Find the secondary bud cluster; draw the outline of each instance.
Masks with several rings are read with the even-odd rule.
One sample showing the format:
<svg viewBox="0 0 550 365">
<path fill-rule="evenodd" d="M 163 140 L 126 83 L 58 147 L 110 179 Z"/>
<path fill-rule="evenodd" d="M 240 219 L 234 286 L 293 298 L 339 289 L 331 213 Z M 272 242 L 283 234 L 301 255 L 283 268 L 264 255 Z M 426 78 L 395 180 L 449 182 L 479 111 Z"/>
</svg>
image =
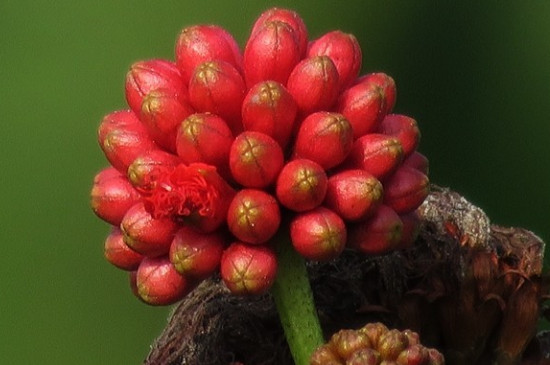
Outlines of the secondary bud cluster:
<svg viewBox="0 0 550 365">
<path fill-rule="evenodd" d="M 200 281 L 218 270 L 229 289 L 238 294 L 264 293 L 273 283 L 277 267 L 273 238 L 277 231 L 286 230 L 297 252 L 310 260 L 331 260 L 348 247 L 369 254 L 381 254 L 411 245 L 419 228 L 415 211 L 428 193 L 427 159 L 416 151 L 420 136 L 416 120 L 392 112 L 396 97 L 395 82 L 383 72 L 359 76 L 362 56 L 358 41 L 353 35 L 334 30 L 310 42 L 304 21 L 293 11 L 274 8 L 263 13 L 254 24 L 243 51 L 227 31 L 216 25 L 200 25 L 184 28 L 177 38 L 174 61 L 158 59 L 136 62 L 127 74 L 125 88 L 129 110 L 116 111 L 105 116 L 98 130 L 99 145 L 112 166 L 96 175 L 92 192 L 92 207 L 95 213 L 114 227 L 105 244 L 105 257 L 116 266 L 132 272 L 131 283 L 138 297 L 150 304 L 168 304 L 178 300 Z"/>
<path fill-rule="evenodd" d="M 441 353 L 434 349 L 427 348 L 421 344 L 417 333 L 409 330 L 400 331 L 395 329 L 391 330 L 381 323 L 370 323 L 358 330 L 341 330 L 333 335 L 328 343 L 321 346 L 311 355 L 310 365 L 375 365 L 384 364 L 407 365 L 443 365 L 445 361 Z"/>
</svg>

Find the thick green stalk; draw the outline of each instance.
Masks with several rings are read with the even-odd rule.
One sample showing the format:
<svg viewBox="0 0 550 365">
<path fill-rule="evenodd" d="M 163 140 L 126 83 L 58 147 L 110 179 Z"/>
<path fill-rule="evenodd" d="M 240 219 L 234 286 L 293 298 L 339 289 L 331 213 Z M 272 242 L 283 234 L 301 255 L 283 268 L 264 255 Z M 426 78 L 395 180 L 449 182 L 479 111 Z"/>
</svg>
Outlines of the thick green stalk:
<svg viewBox="0 0 550 365">
<path fill-rule="evenodd" d="M 324 342 L 322 332 L 316 310 L 304 260 L 294 249 L 286 235 L 280 233 L 278 243 L 278 271 L 276 280 L 272 288 L 272 292 L 286 338 L 296 365 L 309 365 L 309 359 L 314 350 Z"/>
</svg>

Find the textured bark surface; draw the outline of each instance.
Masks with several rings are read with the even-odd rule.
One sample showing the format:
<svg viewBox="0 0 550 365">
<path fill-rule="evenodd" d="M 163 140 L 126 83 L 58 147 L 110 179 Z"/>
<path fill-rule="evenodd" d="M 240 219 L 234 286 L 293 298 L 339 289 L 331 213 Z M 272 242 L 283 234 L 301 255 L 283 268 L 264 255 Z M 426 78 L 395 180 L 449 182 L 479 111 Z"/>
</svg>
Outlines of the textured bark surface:
<svg viewBox="0 0 550 365">
<path fill-rule="evenodd" d="M 483 211 L 452 191 L 434 186 L 431 193 L 419 210 L 423 227 L 414 246 L 406 250 L 377 257 L 367 257 L 346 251 L 339 259 L 323 264 L 310 264 L 308 268 L 319 314 L 326 337 L 343 328 L 358 328 L 368 322 L 379 321 L 399 329 L 409 328 L 419 332 L 423 343 L 440 349 L 445 355 L 447 364 L 505 364 L 539 365 L 550 364 L 548 353 L 549 335 L 544 333 L 535 337 L 537 324 L 548 289 L 547 283 L 542 274 L 544 244 L 535 234 L 520 228 L 507 228 L 491 225 Z M 144 364 L 195 365 L 242 363 L 248 365 L 292 363 L 271 295 L 249 298 L 233 297 L 216 277 L 200 284 L 192 294 L 176 306 L 164 330 L 154 343 Z"/>
</svg>

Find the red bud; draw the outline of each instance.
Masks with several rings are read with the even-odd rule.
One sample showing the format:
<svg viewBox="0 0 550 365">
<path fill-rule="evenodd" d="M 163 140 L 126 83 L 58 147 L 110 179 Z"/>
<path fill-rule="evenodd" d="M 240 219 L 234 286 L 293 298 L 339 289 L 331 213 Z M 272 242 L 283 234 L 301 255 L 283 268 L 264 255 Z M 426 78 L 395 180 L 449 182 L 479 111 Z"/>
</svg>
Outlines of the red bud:
<svg viewBox="0 0 550 365">
<path fill-rule="evenodd" d="M 384 196 L 384 202 L 398 213 L 401 214 L 413 211 L 424 201 L 429 192 L 429 181 L 428 177 L 419 171 L 408 167 L 400 167 L 384 184 L 385 191 Z"/>
<path fill-rule="evenodd" d="M 354 35 L 341 32 L 337 30 L 327 33 L 311 43 L 308 52 L 308 57 L 317 56 L 328 56 L 333 62 L 339 74 L 339 89 L 342 90 L 346 88 L 355 81 L 361 68 L 362 56 L 361 49 L 357 40 Z"/>
<path fill-rule="evenodd" d="M 164 89 L 185 100 L 187 92 L 187 83 L 183 81 L 180 73 L 175 64 L 169 61 L 160 59 L 152 59 L 154 60 L 142 61 L 134 63 L 127 74 L 125 87 L 126 95 L 126 99 L 130 108 L 138 115 L 140 114 L 144 97 L 152 91 L 159 89 Z"/>
<path fill-rule="evenodd" d="M 298 214 L 292 221 L 290 225 L 290 232 L 292 244 L 298 253 L 310 260 L 325 261 L 333 259 L 340 255 L 345 246 L 347 237 L 346 227 L 344 222 L 335 212 L 323 207 L 319 207 L 313 210 Z"/>
<path fill-rule="evenodd" d="M 357 80 L 357 84 L 365 82 L 372 85 L 376 86 L 380 93 L 382 97 L 382 109 L 381 118 L 388 114 L 392 111 L 395 104 L 396 98 L 396 86 L 394 81 L 391 77 L 384 73 L 372 73 L 362 77 Z"/>
<path fill-rule="evenodd" d="M 94 183 L 91 192 L 91 207 L 96 215 L 107 222 L 115 225 L 119 225 L 127 211 L 131 207 L 140 200 L 140 195 L 131 185 L 122 174 L 113 168 L 106 168 L 97 174 L 94 179 Z"/>
<path fill-rule="evenodd" d="M 177 272 L 166 256 L 155 258 L 145 258 L 140 265 L 137 271 L 136 280 L 137 292 L 140 298 L 146 303 L 152 305 L 167 305 L 175 303 L 184 297 L 191 289 L 192 285 L 186 278 Z"/>
<path fill-rule="evenodd" d="M 377 179 L 382 180 L 393 172 L 399 165 L 403 157 L 403 150 L 398 140 L 395 138 L 380 134 L 366 134 L 355 141 L 348 158 L 345 164 L 351 167 L 363 169 L 376 177 Z"/>
<path fill-rule="evenodd" d="M 352 128 L 348 120 L 344 118 L 341 114 L 325 112 L 318 112 L 312 114 L 305 118 L 301 125 L 296 138 L 294 154 L 294 158 L 306 158 L 318 163 L 325 169 L 329 169 L 338 165 L 348 156 L 353 144 L 353 133 Z"/>
<path fill-rule="evenodd" d="M 233 134 L 225 121 L 216 115 L 207 113 L 201 114 L 194 114 L 185 119 L 181 124 L 179 128 L 176 140 L 177 152 L 183 162 L 187 163 L 202 162 L 215 166 L 223 177 L 229 176 L 228 156 L 233 139 Z"/>
<path fill-rule="evenodd" d="M 331 106 L 335 103 L 339 89 L 339 78 L 337 69 L 331 59 L 327 56 L 316 56 L 302 60 L 294 69 L 288 78 L 287 87 L 289 92 L 293 97 L 303 116 L 317 111 L 330 110 Z"/>
<path fill-rule="evenodd" d="M 177 130 L 182 120 L 186 118 L 194 112 L 192 108 L 187 101 L 180 101 L 174 93 L 166 89 L 158 89 L 147 94 L 143 100 L 141 111 L 141 120 L 146 127 L 152 137 L 157 144 L 167 150 L 174 153 L 176 152 L 176 138 Z"/>
<path fill-rule="evenodd" d="M 181 160 L 176 156 L 161 150 L 151 150 L 137 157 L 128 168 L 127 176 L 132 185 L 140 191 L 144 192 L 153 189 L 156 183 L 158 177 L 158 173 L 165 168 L 172 168 L 181 163 Z"/>
<path fill-rule="evenodd" d="M 395 114 L 390 114 L 383 119 L 379 127 L 379 131 L 380 133 L 396 137 L 400 142 L 403 148 L 404 155 L 409 156 L 418 146 L 420 138 L 420 131 L 415 120 L 407 116 Z"/>
<path fill-rule="evenodd" d="M 212 233 L 203 233 L 197 232 L 188 227 L 182 227 L 175 235 L 170 247 L 169 257 L 176 270 L 182 274 L 191 276 L 199 279 L 203 279 L 209 276 L 218 268 L 223 250 L 224 246 L 224 240 L 220 233 L 216 232 Z"/>
<path fill-rule="evenodd" d="M 279 144 L 273 139 L 267 135 L 259 132 L 246 131 L 236 137 L 231 147 L 229 158 L 230 169 L 233 177 L 237 182 L 246 187 L 255 188 L 262 188 L 272 184 L 276 178 L 283 165 L 284 159 L 283 152 Z"/>
<path fill-rule="evenodd" d="M 277 268 L 277 261 L 275 253 L 269 248 L 265 246 L 253 246 L 238 242 L 234 242 L 225 250 L 222 256 L 220 271 L 222 279 L 231 292 L 238 295 L 257 295 L 265 293 L 272 285 L 275 279 Z"/>
<path fill-rule="evenodd" d="M 274 138 L 284 149 L 288 143 L 293 129 L 297 111 L 297 107 L 295 101 L 283 85 L 274 81 L 265 81 L 255 85 L 250 89 L 243 102 L 242 109 L 242 122 L 245 130 L 255 131 L 264 133 Z"/>
<path fill-rule="evenodd" d="M 351 228 L 349 234 L 349 243 L 351 247 L 356 248 L 365 253 L 373 255 L 382 254 L 386 253 L 395 249 L 399 243 L 402 235 L 403 225 L 398 215 L 390 208 L 382 204 L 375 213 L 373 217 L 364 222 L 358 223 Z"/>
<path fill-rule="evenodd" d="M 128 210 L 121 223 L 121 229 L 124 234 L 124 241 L 131 249 L 148 257 L 152 257 L 164 255 L 168 253 L 172 239 L 177 229 L 177 225 L 169 218 L 155 219 L 146 210 L 143 203 L 138 203 Z"/>
<path fill-rule="evenodd" d="M 324 199 L 327 189 L 327 177 L 323 168 L 318 164 L 310 160 L 304 159 L 297 159 L 287 163 L 282 169 L 277 179 L 276 188 L 276 195 L 281 204 L 292 210 L 300 212 L 312 209 L 320 205 Z"/>
<path fill-rule="evenodd" d="M 241 106 L 246 92 L 246 88 L 243 80 L 240 74 L 234 66 L 227 62 L 216 60 L 202 63 L 195 70 L 191 78 L 189 85 L 189 99 L 192 106 L 199 112 L 210 112 L 220 116 L 227 122 L 232 132 L 235 134 L 243 130 L 241 119 Z"/>
<path fill-rule="evenodd" d="M 352 221 L 356 221 L 363 220 L 370 216 L 378 207 L 381 203 L 383 198 L 383 189 L 382 185 L 374 176 L 363 170 L 353 169 L 355 170 L 346 170 L 332 176 L 328 179 L 328 187 L 325 200 L 325 204 L 345 220 Z"/>
<path fill-rule="evenodd" d="M 276 199 L 272 196 L 260 190 L 250 189 L 244 189 L 236 193 L 228 209 L 227 220 L 230 231 L 240 240 L 252 244 L 259 244 L 267 242 L 277 231 L 280 224 L 281 218 L 279 206 Z"/>
<path fill-rule="evenodd" d="M 417 151 L 414 151 L 414 152 L 404 159 L 401 166 L 405 166 L 410 167 L 416 169 L 426 175 L 428 175 L 429 169 L 429 162 L 426 156 Z"/>
<path fill-rule="evenodd" d="M 181 72 L 183 81 L 188 84 L 197 66 L 204 62 L 218 60 L 228 62 L 234 66 L 237 70 L 241 70 L 242 66 L 241 54 L 237 43 L 230 33 L 221 27 L 214 25 L 197 25 L 183 29 L 177 39 L 175 52 L 177 65 Z"/>
<path fill-rule="evenodd" d="M 121 269 L 129 271 L 137 269 L 144 256 L 132 250 L 126 245 L 123 239 L 123 234 L 119 228 L 113 226 L 111 233 L 106 237 L 104 248 L 104 255 L 108 262 Z"/>
<path fill-rule="evenodd" d="M 261 81 L 272 80 L 285 85 L 290 74 L 301 58 L 302 53 L 294 29 L 287 23 L 275 20 L 264 22 L 256 31 L 252 33 L 245 47 L 243 60 L 246 83 L 249 88 Z"/>
<path fill-rule="evenodd" d="M 352 356 L 353 353 L 361 349 L 369 348 L 372 346 L 368 336 L 358 331 L 346 329 L 344 329 L 337 332 L 331 337 L 330 342 L 335 351 L 338 353 L 341 358 L 346 359 Z"/>
</svg>

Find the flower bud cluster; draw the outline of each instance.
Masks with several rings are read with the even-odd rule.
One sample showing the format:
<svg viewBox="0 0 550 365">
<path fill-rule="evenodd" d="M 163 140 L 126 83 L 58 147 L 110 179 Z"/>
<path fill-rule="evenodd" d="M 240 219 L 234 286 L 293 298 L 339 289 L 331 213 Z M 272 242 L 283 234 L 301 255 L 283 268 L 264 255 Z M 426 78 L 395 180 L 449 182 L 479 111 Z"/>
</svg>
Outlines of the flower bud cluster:
<svg viewBox="0 0 550 365">
<path fill-rule="evenodd" d="M 421 344 L 417 333 L 409 330 L 400 331 L 395 329 L 391 330 L 381 323 L 370 323 L 358 330 L 341 330 L 333 335 L 329 342 L 319 347 L 312 355 L 310 361 L 310 365 L 377 365 L 381 364 L 406 365 L 443 365 L 445 361 L 441 353 L 434 349 L 427 348 Z"/>
<path fill-rule="evenodd" d="M 257 294 L 265 292 L 273 282 L 278 268 L 272 237 L 280 230 L 286 230 L 296 251 L 308 259 L 322 261 L 335 258 L 347 247 L 369 254 L 380 254 L 408 246 L 414 241 L 419 225 L 415 210 L 428 194 L 427 159 L 416 151 L 420 136 L 416 121 L 408 116 L 392 113 L 396 97 L 395 82 L 383 72 L 359 76 L 362 56 L 358 40 L 352 35 L 335 30 L 309 42 L 306 25 L 296 12 L 273 7 L 257 18 L 242 53 L 234 38 L 223 28 L 213 25 L 198 25 L 183 29 L 177 38 L 174 61 L 155 59 L 133 63 L 127 75 L 125 89 L 129 109 L 112 112 L 103 118 L 98 131 L 99 144 L 111 166 L 97 174 L 92 190 L 92 208 L 98 216 L 114 226 L 105 243 L 105 257 L 115 266 L 131 272 L 132 287 L 140 299 L 155 305 L 169 304 L 180 299 L 199 282 L 218 270 L 227 286 L 235 294 Z"/>
</svg>

